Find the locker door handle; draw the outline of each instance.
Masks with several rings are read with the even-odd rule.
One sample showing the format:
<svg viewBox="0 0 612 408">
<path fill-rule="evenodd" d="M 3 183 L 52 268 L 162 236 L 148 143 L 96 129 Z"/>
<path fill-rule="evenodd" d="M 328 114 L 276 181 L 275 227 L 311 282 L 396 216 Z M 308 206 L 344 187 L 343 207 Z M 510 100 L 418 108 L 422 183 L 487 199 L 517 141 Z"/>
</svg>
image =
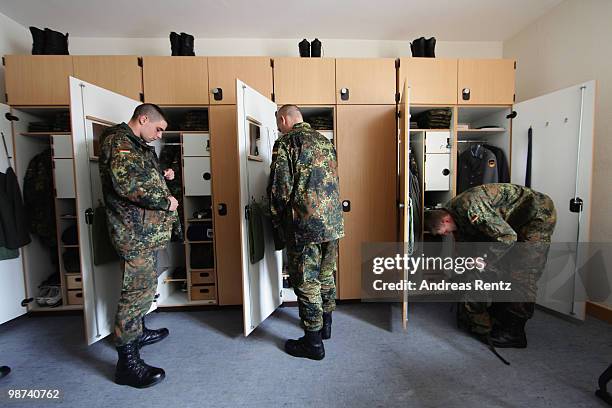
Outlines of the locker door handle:
<svg viewBox="0 0 612 408">
<path fill-rule="evenodd" d="M 218 213 L 220 216 L 224 216 L 227 215 L 227 205 L 224 203 L 219 203 L 218 206 Z"/>
<path fill-rule="evenodd" d="M 214 88 L 212 91 L 214 99 L 214 100 L 219 101 L 221 101 L 223 98 L 223 92 L 222 88 Z"/>
<path fill-rule="evenodd" d="M 349 92 L 349 88 L 341 88 L 340 92 L 341 100 L 345 101 L 349 100 L 350 93 Z"/>
<path fill-rule="evenodd" d="M 351 205 L 350 200 L 346 200 L 342 201 L 342 208 L 343 212 L 350 212 L 351 208 Z"/>
<path fill-rule="evenodd" d="M 469 100 L 470 98 L 471 92 L 470 88 L 463 88 L 462 93 L 462 99 L 465 100 Z"/>
<path fill-rule="evenodd" d="M 445 169 L 442 170 L 442 173 L 444 176 L 448 176 L 450 174 L 450 170 L 445 168 Z"/>
<path fill-rule="evenodd" d="M 203 179 L 207 181 L 211 179 L 211 174 L 209 172 L 205 172 L 205 174 L 204 172 L 202 176 L 203 178 Z"/>
</svg>

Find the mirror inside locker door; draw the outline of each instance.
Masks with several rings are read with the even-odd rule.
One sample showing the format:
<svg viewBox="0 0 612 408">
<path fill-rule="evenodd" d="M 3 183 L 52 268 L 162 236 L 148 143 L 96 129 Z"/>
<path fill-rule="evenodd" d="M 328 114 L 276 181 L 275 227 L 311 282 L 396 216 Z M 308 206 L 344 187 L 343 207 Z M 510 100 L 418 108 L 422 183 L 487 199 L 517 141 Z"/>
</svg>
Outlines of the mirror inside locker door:
<svg viewBox="0 0 612 408">
<path fill-rule="evenodd" d="M 277 131 L 275 113 L 277 108 L 276 104 L 237 79 L 237 129 L 239 152 L 240 174 L 240 194 L 242 234 L 242 258 L 244 333 L 248 335 L 273 312 L 282 302 L 281 294 L 282 288 L 282 257 L 280 251 L 275 251 L 270 222 L 265 216 L 267 203 L 267 187 L 272 155 L 272 149 L 277 136 Z"/>
</svg>

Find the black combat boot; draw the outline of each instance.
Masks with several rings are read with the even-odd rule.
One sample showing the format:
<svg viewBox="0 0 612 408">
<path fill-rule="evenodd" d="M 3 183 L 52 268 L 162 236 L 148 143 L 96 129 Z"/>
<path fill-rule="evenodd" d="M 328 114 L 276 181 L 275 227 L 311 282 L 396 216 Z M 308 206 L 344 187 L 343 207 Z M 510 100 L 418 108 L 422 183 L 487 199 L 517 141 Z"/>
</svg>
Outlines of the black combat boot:
<svg viewBox="0 0 612 408">
<path fill-rule="evenodd" d="M 68 55 L 68 33 L 65 35 L 59 32 L 46 28 L 45 27 L 44 34 L 44 55 Z"/>
<path fill-rule="evenodd" d="M 118 355 L 119 358 L 116 366 L 115 383 L 122 385 L 128 385 L 137 388 L 146 388 L 154 385 L 162 381 L 165 377 L 165 373 L 163 369 L 154 367 L 147 365 L 140 357 L 137 341 L 134 341 L 125 345 L 117 347 Z"/>
<path fill-rule="evenodd" d="M 305 39 L 303 39 L 298 45 L 299 49 L 300 57 L 310 57 L 310 43 Z"/>
<path fill-rule="evenodd" d="M 45 31 L 36 27 L 30 26 L 29 29 L 32 35 L 33 41 L 32 51 L 32 55 L 41 55 L 44 53 L 45 35 Z"/>
<path fill-rule="evenodd" d="M 0 378 L 2 378 L 6 376 L 10 373 L 11 370 L 10 367 L 6 366 L 1 366 L 0 369 Z"/>
<path fill-rule="evenodd" d="M 331 338 L 332 318 L 332 312 L 324 312 L 323 315 L 323 326 L 321 330 L 320 331 L 322 340 L 326 340 Z"/>
<path fill-rule="evenodd" d="M 526 320 L 515 316 L 509 315 L 504 318 L 499 324 L 494 325 L 493 329 L 490 336 L 491 342 L 496 348 L 527 348 L 527 342 L 525 328 Z"/>
<path fill-rule="evenodd" d="M 425 39 L 424 50 L 424 57 L 435 58 L 435 47 L 436 41 L 435 37 L 432 37 L 426 40 Z"/>
<path fill-rule="evenodd" d="M 181 33 L 180 36 L 180 40 L 181 46 L 180 55 L 185 56 L 193 56 L 195 55 L 194 50 L 194 36 L 185 33 Z"/>
<path fill-rule="evenodd" d="M 138 341 L 139 343 L 139 347 L 156 343 L 162 340 L 169 335 L 169 331 L 167 328 L 163 328 L 155 330 L 148 329 L 145 325 L 145 317 L 143 316 L 142 320 L 143 332 Z"/>
<path fill-rule="evenodd" d="M 325 356 L 325 352 L 320 331 L 305 331 L 305 335 L 297 340 L 287 340 L 285 344 L 285 351 L 292 356 L 297 357 L 308 358 L 314 360 L 322 360 Z"/>
<path fill-rule="evenodd" d="M 612 381 L 612 363 L 601 375 L 598 380 L 599 389 L 596 391 L 596 395 L 611 406 L 612 406 L 612 395 L 608 392 L 607 387 L 608 382 Z"/>
<path fill-rule="evenodd" d="M 411 46 L 412 57 L 424 57 L 425 55 L 425 41 L 426 41 L 424 37 L 419 37 L 421 38 L 416 39 L 410 44 Z"/>
<path fill-rule="evenodd" d="M 316 38 L 312 41 L 311 46 L 311 57 L 321 57 L 321 51 L 322 43 Z"/>
<path fill-rule="evenodd" d="M 169 36 L 170 41 L 171 45 L 171 54 L 172 56 L 176 56 L 180 55 L 181 49 L 181 42 L 180 35 L 175 32 L 171 32 Z"/>
</svg>

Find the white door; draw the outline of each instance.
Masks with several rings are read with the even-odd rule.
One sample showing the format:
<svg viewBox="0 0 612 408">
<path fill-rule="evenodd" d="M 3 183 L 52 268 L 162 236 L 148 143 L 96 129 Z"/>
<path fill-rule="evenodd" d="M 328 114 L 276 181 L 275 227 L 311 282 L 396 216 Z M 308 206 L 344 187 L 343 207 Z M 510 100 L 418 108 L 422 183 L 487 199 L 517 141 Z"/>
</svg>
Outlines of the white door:
<svg viewBox="0 0 612 408">
<path fill-rule="evenodd" d="M 282 303 L 281 293 L 282 289 L 282 257 L 280 251 L 275 251 L 269 221 L 264 220 L 264 232 L 265 254 L 262 260 L 254 264 L 250 263 L 249 252 L 248 221 L 246 215 L 246 209 L 251 199 L 261 202 L 262 198 L 267 196 L 266 191 L 268 180 L 273 146 L 277 136 L 275 113 L 277 108 L 276 104 L 237 79 L 237 130 L 239 150 L 240 184 L 242 257 L 244 333 L 248 335 Z"/>
<path fill-rule="evenodd" d="M 17 258 L 4 260 L 0 260 L 0 324 L 4 323 L 26 313 L 28 309 L 20 304 L 26 297 L 24 276 L 21 255 Z M 4 116 L 11 111 L 8 105 L 0 104 L 0 130 L 4 136 L 4 138 L 13 169 L 15 169 L 15 164 L 13 144 L 13 135 L 11 122 Z M 0 172 L 5 173 L 9 165 L 9 161 L 6 156 L 3 142 L 0 139 Z"/>
<path fill-rule="evenodd" d="M 94 153 L 94 128 L 128 121 L 140 102 L 77 79 L 70 76 L 71 119 L 74 150 L 76 188 L 78 192 L 77 203 L 77 215 L 79 219 L 79 231 L 81 255 L 81 267 L 83 282 L 84 311 L 86 340 L 90 345 L 112 333 L 117 304 L 123 280 L 119 261 L 100 265 L 93 265 L 91 226 L 87 221 L 89 212 L 103 202 L 103 198 L 97 159 Z M 156 306 L 154 301 L 152 311 Z"/>
<path fill-rule="evenodd" d="M 450 154 L 425 154 L 425 167 L 424 171 L 425 181 L 425 191 L 448 191 L 450 188 Z"/>
<path fill-rule="evenodd" d="M 556 205 L 557 223 L 552 239 L 553 243 L 544 276 L 539 285 L 538 304 L 579 319 L 584 319 L 585 313 L 584 297 L 578 295 L 581 283 L 576 273 L 575 265 L 581 266 L 585 262 L 583 253 L 579 250 L 575 256 L 576 242 L 590 242 L 590 223 L 595 92 L 596 84 L 594 80 L 516 104 L 514 108 L 517 114 L 512 124 L 512 142 L 511 179 L 513 183 L 524 185 L 527 165 L 528 141 L 528 130 L 532 127 L 531 187 L 550 196 Z M 583 210 L 577 213 L 570 211 L 569 204 L 575 194 L 583 200 Z"/>
</svg>

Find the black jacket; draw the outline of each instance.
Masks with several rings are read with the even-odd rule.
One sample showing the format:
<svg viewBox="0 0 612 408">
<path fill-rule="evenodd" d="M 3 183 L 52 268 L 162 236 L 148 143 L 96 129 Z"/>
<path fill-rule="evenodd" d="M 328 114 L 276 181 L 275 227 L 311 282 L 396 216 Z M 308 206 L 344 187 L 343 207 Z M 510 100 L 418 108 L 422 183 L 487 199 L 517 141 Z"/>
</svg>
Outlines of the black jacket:
<svg viewBox="0 0 612 408">
<path fill-rule="evenodd" d="M 16 249 L 31 242 L 29 231 L 29 225 L 17 178 L 12 168 L 8 167 L 5 173 L 0 173 L 0 247 L 4 247 L 10 249 Z"/>
</svg>

